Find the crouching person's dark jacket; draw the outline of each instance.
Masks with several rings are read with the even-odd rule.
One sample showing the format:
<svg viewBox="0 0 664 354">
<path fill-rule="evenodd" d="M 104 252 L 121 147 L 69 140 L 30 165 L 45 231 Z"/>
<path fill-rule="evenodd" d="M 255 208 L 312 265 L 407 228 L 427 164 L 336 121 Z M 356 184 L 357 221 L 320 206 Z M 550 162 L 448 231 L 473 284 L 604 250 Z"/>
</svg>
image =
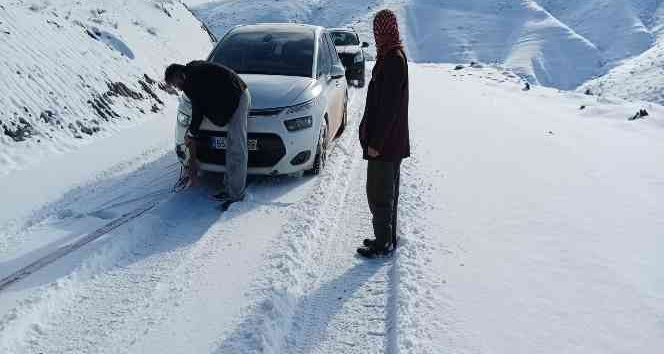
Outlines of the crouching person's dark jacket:
<svg viewBox="0 0 664 354">
<path fill-rule="evenodd" d="M 228 122 L 237 108 L 242 94 L 246 88 L 246 84 L 235 72 L 220 64 L 202 61 L 193 61 L 186 65 L 186 78 L 183 90 L 192 103 L 192 118 L 189 130 L 191 134 L 197 135 L 204 116 L 217 126 L 225 126 Z"/>
<path fill-rule="evenodd" d="M 360 139 L 364 152 L 364 159 L 373 159 L 368 156 L 368 146 L 377 150 L 381 154 L 375 160 L 390 161 L 397 161 L 410 156 L 410 151 L 408 113 L 409 99 L 408 66 L 406 57 L 401 49 L 394 49 L 383 58 L 378 60 L 372 72 L 372 78 L 368 90 L 365 111 L 360 127 Z"/>
</svg>

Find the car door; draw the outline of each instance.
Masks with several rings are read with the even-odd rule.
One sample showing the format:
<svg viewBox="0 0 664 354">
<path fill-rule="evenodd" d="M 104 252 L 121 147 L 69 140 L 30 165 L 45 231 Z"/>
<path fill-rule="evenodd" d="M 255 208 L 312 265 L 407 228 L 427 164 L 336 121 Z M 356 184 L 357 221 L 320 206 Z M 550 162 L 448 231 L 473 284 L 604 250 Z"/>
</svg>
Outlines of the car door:
<svg viewBox="0 0 664 354">
<path fill-rule="evenodd" d="M 322 87 L 321 95 L 325 100 L 325 110 L 328 115 L 328 135 L 330 135 L 330 131 L 335 131 L 335 126 L 334 128 L 336 112 L 333 111 L 333 88 L 335 84 L 331 78 L 331 55 L 330 57 L 328 46 L 325 39 L 325 33 L 321 32 L 318 42 L 317 69 L 317 79 Z"/>
<path fill-rule="evenodd" d="M 327 45 L 331 63 L 331 106 L 330 112 L 334 112 L 334 129 L 332 129 L 333 134 L 339 129 L 343 121 L 343 116 L 344 104 L 346 93 L 345 69 L 342 64 L 335 46 L 328 32 L 325 35 L 325 41 Z"/>
</svg>

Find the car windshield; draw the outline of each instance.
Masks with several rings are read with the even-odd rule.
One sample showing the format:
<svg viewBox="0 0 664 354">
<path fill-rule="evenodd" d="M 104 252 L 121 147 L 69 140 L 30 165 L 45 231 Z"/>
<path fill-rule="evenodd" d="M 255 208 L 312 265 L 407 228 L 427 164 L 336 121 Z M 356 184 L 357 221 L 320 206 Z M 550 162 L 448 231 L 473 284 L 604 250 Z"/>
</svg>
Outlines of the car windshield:
<svg viewBox="0 0 664 354">
<path fill-rule="evenodd" d="M 356 34 L 349 32 L 331 32 L 330 34 L 336 46 L 340 46 L 359 45 L 359 40 Z"/>
<path fill-rule="evenodd" d="M 232 69 L 239 74 L 256 74 L 294 76 L 312 77 L 314 42 L 314 31 L 280 32 L 275 31 L 265 32 L 240 31 L 226 36 L 218 46 L 212 58 L 213 62 L 222 64 Z"/>
</svg>

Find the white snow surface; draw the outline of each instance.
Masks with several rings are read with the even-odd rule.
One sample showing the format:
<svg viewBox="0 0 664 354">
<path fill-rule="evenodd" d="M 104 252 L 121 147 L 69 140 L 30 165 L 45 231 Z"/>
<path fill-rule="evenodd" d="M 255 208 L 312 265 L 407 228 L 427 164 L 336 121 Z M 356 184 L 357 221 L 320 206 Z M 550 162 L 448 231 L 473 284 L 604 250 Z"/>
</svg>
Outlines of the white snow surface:
<svg viewBox="0 0 664 354">
<path fill-rule="evenodd" d="M 582 26 L 586 5 L 598 10 L 632 9 L 634 25 L 611 32 L 631 45 L 659 33 L 659 1 L 490 1 L 239 1 L 189 2 L 193 9 L 218 35 L 236 23 L 290 20 L 339 26 L 353 25 L 368 38 L 372 13 L 388 6 L 400 13 L 409 57 L 418 61 L 453 61 L 437 55 L 457 49 L 457 58 L 487 60 L 475 53 L 502 53 L 500 64 L 454 70 L 455 64 L 410 63 L 412 157 L 403 163 L 399 230 L 403 245 L 393 258 L 368 261 L 355 257 L 355 249 L 372 231 L 365 193 L 365 165 L 356 138 L 366 90 L 350 90 L 349 128 L 334 144 L 326 171 L 319 177 L 288 176 L 251 178 L 247 199 L 221 214 L 208 196 L 220 186 L 218 174 L 206 175 L 202 185 L 177 194 L 170 193 L 180 168 L 172 149 L 176 101 L 155 83 L 150 86 L 164 103 L 112 96 L 113 108 L 124 118 L 101 123 L 102 132 L 78 139 L 57 130 L 51 139 L 0 140 L 3 172 L 0 182 L 0 279 L 137 210 L 153 206 L 144 213 L 0 291 L 0 353 L 659 353 L 664 346 L 664 276 L 662 259 L 664 179 L 664 108 L 655 103 L 581 94 L 536 86 L 523 92 L 523 75 L 543 76 L 526 62 L 537 56 L 549 71 L 563 69 L 565 80 L 582 77 L 565 70 L 563 47 L 602 60 L 636 49 L 596 38 L 604 30 Z M 32 113 L 45 110 L 44 89 L 57 88 L 56 108 L 68 96 L 82 117 L 96 114 L 86 102 L 89 92 L 106 92 L 106 81 L 123 83 L 139 93 L 144 72 L 158 80 L 166 63 L 202 57 L 210 47 L 208 37 L 181 3 L 174 1 L 135 1 L 108 0 L 75 4 L 63 1 L 1 3 L 0 24 L 25 35 L 25 44 L 15 38 L 6 61 L 23 71 L 38 73 L 35 65 L 46 62 L 39 86 L 13 78 L 2 67 L 3 116 L 25 104 Z M 38 30 L 54 11 L 70 20 L 59 22 L 66 34 Z M 491 26 L 514 29 L 513 45 L 505 45 Z M 69 73 L 87 73 L 89 87 L 65 83 Z M 66 49 L 77 54 L 54 59 L 34 48 Z M 462 37 L 473 43 L 471 52 L 441 39 Z M 100 41 L 93 40 L 74 21 L 97 27 Z M 118 27 L 91 19 L 99 15 L 119 21 Z M 628 121 L 639 109 L 648 109 L 648 117 Z M 74 113 L 61 115 L 67 124 L 81 118 Z M 50 131 L 28 115 L 37 132 Z M 146 27 L 124 27 L 138 17 Z M 148 112 L 154 103 L 161 109 L 156 113 L 137 113 L 139 107 Z M 441 25 L 459 32 L 460 37 L 439 30 Z"/>
<path fill-rule="evenodd" d="M 661 247 L 663 182 L 661 172 L 663 107 L 651 105 L 652 117 L 629 122 L 626 117 L 640 105 L 539 88 L 523 93 L 518 78 L 491 68 L 456 71 L 450 65 L 411 65 L 414 158 L 404 162 L 401 219 L 402 248 L 394 259 L 367 261 L 355 257 L 354 249 L 372 231 L 363 188 L 365 165 L 355 139 L 365 91 L 351 92 L 350 129 L 335 145 L 327 171 L 319 178 L 287 177 L 254 179 L 247 200 L 221 215 L 207 196 L 218 184 L 213 174 L 203 186 L 175 195 L 167 193 L 178 172 L 172 153 L 152 153 L 101 180 L 73 190 L 48 208 L 48 216 L 23 230 L 21 237 L 52 237 L 46 250 L 151 201 L 159 203 L 150 212 L 0 293 L 0 348 L 7 353 L 159 353 L 257 353 L 438 353 L 444 351 L 464 353 L 588 353 L 656 353 L 664 344 Z M 13 269 L 40 254 L 40 249 L 20 256 L 3 255 L 3 271 Z"/>
</svg>

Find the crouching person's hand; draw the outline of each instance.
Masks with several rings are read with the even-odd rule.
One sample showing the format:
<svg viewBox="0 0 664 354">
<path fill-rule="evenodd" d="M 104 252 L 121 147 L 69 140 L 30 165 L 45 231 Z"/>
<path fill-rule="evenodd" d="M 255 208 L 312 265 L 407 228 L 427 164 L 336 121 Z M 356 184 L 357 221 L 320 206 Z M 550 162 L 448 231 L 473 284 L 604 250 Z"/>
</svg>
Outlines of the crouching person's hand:
<svg viewBox="0 0 664 354">
<path fill-rule="evenodd" d="M 369 157 L 374 158 L 376 158 L 380 156 L 380 152 L 372 147 L 370 145 L 368 148 L 368 153 Z"/>
</svg>

